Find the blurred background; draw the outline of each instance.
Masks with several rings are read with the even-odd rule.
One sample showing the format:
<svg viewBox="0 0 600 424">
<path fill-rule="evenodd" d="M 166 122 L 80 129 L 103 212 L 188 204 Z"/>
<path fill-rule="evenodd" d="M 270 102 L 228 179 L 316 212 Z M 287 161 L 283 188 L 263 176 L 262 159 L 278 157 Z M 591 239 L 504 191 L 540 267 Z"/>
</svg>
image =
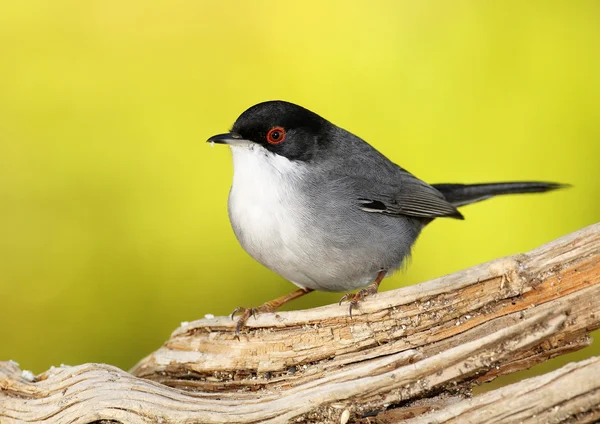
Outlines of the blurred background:
<svg viewBox="0 0 600 424">
<path fill-rule="evenodd" d="M 232 175 L 230 151 L 204 143 L 209 136 L 227 131 L 238 115 L 253 103 L 281 98 L 304 106 L 364 138 L 390 158 L 428 182 L 480 182 L 539 179 L 574 184 L 572 189 L 541 195 L 503 197 L 462 209 L 467 221 L 438 220 L 424 231 L 417 243 L 408 269 L 385 281 L 382 288 L 388 290 L 438 277 L 490 259 L 526 251 L 600 220 L 600 3 L 594 0 L 573 2 L 521 1 L 494 2 L 306 1 L 299 3 L 275 1 L 123 1 L 33 0 L 0 4 L 0 334 L 0 360 L 12 359 L 37 373 L 52 365 L 104 362 L 127 369 L 162 344 L 181 321 L 191 321 L 207 314 L 224 315 L 241 305 L 258 305 L 296 288 L 251 259 L 236 242 L 227 217 L 227 198 Z M 337 302 L 339 293 L 314 293 L 287 306 L 296 309 Z M 600 351 L 600 343 L 532 370 L 536 373 Z"/>
</svg>

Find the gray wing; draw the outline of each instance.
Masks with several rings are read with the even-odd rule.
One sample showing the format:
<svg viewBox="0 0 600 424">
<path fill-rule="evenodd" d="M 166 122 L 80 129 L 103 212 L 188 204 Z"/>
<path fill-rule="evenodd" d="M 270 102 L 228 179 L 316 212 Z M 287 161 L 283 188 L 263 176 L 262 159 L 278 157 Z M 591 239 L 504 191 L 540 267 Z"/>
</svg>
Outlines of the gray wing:
<svg viewBox="0 0 600 424">
<path fill-rule="evenodd" d="M 458 210 L 446 199 L 442 193 L 391 161 L 373 147 L 358 137 L 337 127 L 338 134 L 334 138 L 338 144 L 336 152 L 332 160 L 325 159 L 324 168 L 328 170 L 327 181 L 337 181 L 351 189 L 352 193 L 361 209 L 370 213 L 377 213 L 398 216 L 408 216 L 426 219 L 431 219 L 439 217 L 451 217 L 459 219 L 464 219 Z M 343 166 L 340 166 L 339 155 L 344 157 Z"/>
<path fill-rule="evenodd" d="M 357 199 L 360 208 L 367 212 L 391 215 L 402 215 L 423 218 L 451 217 L 458 219 L 465 219 L 462 215 L 438 190 L 417 178 L 399 167 L 392 185 L 381 182 L 361 182 L 359 191 L 362 195 Z"/>
</svg>

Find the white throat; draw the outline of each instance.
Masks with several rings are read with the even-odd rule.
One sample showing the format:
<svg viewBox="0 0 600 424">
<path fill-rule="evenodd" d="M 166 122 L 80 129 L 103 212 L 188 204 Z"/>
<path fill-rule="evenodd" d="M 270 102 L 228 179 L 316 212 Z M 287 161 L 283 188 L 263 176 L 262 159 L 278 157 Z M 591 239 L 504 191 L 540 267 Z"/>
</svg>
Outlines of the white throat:
<svg viewBox="0 0 600 424">
<path fill-rule="evenodd" d="M 289 183 L 296 180 L 302 176 L 304 169 L 303 165 L 271 152 L 259 145 L 254 144 L 249 146 L 231 146 L 234 169 L 233 186 L 239 184 L 246 185 L 250 182 L 257 185 L 251 191 L 259 191 L 269 189 L 277 189 L 277 185 Z"/>
</svg>

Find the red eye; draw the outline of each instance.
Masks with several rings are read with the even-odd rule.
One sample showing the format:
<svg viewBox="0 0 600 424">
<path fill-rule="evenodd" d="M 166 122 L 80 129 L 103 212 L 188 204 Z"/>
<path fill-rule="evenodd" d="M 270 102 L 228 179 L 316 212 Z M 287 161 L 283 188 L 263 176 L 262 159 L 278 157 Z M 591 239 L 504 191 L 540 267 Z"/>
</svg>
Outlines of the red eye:
<svg viewBox="0 0 600 424">
<path fill-rule="evenodd" d="M 268 143 L 271 144 L 276 145 L 282 143 L 286 138 L 286 133 L 283 127 L 275 127 L 271 129 L 270 129 L 266 137 Z"/>
</svg>

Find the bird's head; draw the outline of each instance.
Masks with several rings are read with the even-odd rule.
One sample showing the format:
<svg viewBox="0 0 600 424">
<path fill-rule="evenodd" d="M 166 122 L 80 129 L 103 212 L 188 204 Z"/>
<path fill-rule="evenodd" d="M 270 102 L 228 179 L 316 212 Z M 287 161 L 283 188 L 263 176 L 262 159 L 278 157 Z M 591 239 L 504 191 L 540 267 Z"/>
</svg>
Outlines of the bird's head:
<svg viewBox="0 0 600 424">
<path fill-rule="evenodd" d="M 309 161 L 315 157 L 316 152 L 327 146 L 329 135 L 329 130 L 333 125 L 318 115 L 300 106 L 285 101 L 268 101 L 252 106 L 240 115 L 233 125 L 231 132 L 213 136 L 206 141 L 210 142 L 229 145 L 235 148 L 255 148 L 259 146 L 274 154 L 281 156 L 293 161 Z"/>
</svg>

